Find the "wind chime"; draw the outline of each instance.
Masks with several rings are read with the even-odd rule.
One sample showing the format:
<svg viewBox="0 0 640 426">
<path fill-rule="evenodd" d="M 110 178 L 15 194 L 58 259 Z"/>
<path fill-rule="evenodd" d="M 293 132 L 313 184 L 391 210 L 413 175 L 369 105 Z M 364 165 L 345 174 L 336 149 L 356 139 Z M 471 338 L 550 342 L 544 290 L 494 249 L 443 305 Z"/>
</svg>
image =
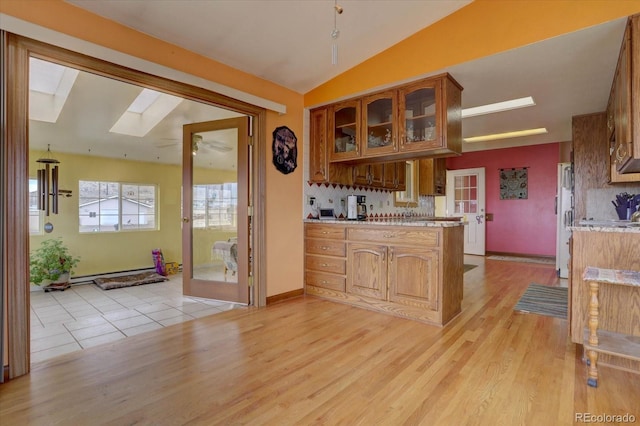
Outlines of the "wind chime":
<svg viewBox="0 0 640 426">
<path fill-rule="evenodd" d="M 37 182 L 38 204 L 38 209 L 44 211 L 47 217 L 50 213 L 58 214 L 58 197 L 59 193 L 58 178 L 58 164 L 61 162 L 54 158 L 53 159 L 50 149 L 50 145 L 48 145 L 47 153 L 46 157 L 41 158 L 37 160 L 37 163 L 44 164 L 44 169 L 37 169 Z"/>
</svg>

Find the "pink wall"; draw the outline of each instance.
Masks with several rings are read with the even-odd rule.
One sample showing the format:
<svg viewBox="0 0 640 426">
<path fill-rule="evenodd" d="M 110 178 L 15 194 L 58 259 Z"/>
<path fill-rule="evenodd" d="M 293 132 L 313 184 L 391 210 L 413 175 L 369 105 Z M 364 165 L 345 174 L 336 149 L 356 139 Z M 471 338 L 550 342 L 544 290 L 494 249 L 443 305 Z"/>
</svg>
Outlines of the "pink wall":
<svg viewBox="0 0 640 426">
<path fill-rule="evenodd" d="M 481 167 L 485 167 L 486 181 L 486 211 L 493 214 L 493 221 L 488 221 L 486 231 L 486 252 L 492 252 L 549 256 L 555 256 L 556 248 L 556 223 L 555 206 L 557 167 L 559 160 L 559 143 L 548 144 L 465 153 L 461 157 L 447 158 L 447 169 L 452 170 Z M 499 200 L 499 169 L 528 167 L 528 200 Z"/>
</svg>

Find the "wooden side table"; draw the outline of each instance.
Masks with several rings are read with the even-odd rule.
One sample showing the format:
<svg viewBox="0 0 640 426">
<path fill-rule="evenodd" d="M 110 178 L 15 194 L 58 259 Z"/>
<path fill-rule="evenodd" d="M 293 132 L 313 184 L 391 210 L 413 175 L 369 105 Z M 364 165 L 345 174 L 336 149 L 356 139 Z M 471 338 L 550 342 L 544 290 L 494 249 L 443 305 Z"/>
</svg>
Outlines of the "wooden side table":
<svg viewBox="0 0 640 426">
<path fill-rule="evenodd" d="M 619 270 L 588 267 L 584 269 L 583 280 L 589 284 L 589 313 L 588 326 L 584 333 L 584 347 L 587 353 L 589 366 L 587 385 L 597 388 L 598 374 L 597 365 L 598 353 L 604 353 L 633 360 L 640 361 L 640 337 L 598 329 L 600 307 L 598 296 L 600 284 L 632 286 L 640 289 L 640 271 Z"/>
</svg>

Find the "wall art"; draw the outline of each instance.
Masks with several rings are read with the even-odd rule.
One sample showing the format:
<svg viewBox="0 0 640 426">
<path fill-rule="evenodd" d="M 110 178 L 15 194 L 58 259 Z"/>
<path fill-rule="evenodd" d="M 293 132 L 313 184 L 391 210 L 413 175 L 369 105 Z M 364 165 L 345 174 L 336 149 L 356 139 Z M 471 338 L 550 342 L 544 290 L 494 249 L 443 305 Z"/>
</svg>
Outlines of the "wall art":
<svg viewBox="0 0 640 426">
<path fill-rule="evenodd" d="M 273 163 L 277 170 L 284 174 L 288 174 L 294 171 L 297 166 L 297 139 L 293 131 L 284 125 L 276 128 L 273 132 L 273 141 L 272 145 L 273 157 Z"/>
<path fill-rule="evenodd" d="M 528 199 L 528 171 L 526 167 L 522 168 L 501 169 L 499 170 L 500 192 L 500 200 L 513 199 Z"/>
</svg>

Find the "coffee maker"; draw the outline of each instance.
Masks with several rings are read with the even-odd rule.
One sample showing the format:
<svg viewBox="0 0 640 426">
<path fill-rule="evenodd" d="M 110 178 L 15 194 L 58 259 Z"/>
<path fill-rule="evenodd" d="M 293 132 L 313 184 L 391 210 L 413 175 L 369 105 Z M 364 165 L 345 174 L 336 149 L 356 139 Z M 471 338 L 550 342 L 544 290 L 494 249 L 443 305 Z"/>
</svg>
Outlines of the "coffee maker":
<svg viewBox="0 0 640 426">
<path fill-rule="evenodd" d="M 347 220 L 366 220 L 367 218 L 366 196 L 362 195 L 347 195 Z"/>
</svg>

